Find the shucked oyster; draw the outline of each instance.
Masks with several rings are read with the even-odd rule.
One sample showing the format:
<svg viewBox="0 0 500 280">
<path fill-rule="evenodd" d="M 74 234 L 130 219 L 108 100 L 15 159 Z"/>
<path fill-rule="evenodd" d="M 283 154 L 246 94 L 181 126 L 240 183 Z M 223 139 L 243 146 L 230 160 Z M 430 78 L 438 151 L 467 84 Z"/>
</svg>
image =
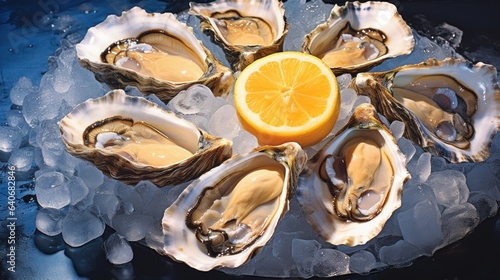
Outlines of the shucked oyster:
<svg viewBox="0 0 500 280">
<path fill-rule="evenodd" d="M 305 37 L 302 47 L 302 51 L 319 57 L 330 67 L 335 74 L 350 73 L 357 73 L 369 69 L 382 62 L 386 59 L 409 53 L 413 50 L 414 42 L 412 31 L 398 12 L 396 7 L 392 3 L 371 1 L 362 3 L 356 1 L 347 3 L 343 6 L 335 5 L 328 20 L 324 23 L 319 25 Z"/>
<path fill-rule="evenodd" d="M 242 70 L 248 65 L 255 60 L 275 52 L 282 51 L 283 47 L 284 39 L 288 31 L 288 25 L 285 20 L 282 2 L 277 0 L 256 0 L 252 1 L 238 0 L 218 0 L 207 4 L 190 2 L 190 8 L 189 12 L 199 17 L 201 21 L 200 29 L 211 34 L 216 43 L 223 47 L 227 57 L 234 70 Z"/>
<path fill-rule="evenodd" d="M 148 13 L 140 8 L 136 7 L 124 12 L 120 17 L 111 15 L 103 22 L 89 29 L 84 39 L 76 47 L 79 62 L 86 68 L 91 70 L 99 81 L 107 83 L 111 88 L 123 88 L 128 84 L 136 87 L 145 94 L 154 93 L 165 103 L 171 99 L 180 91 L 186 89 L 194 84 L 203 84 L 207 86 L 217 95 L 221 95 L 227 92 L 234 79 L 230 70 L 219 62 L 194 35 L 191 28 L 180 22 L 170 13 Z"/>
<path fill-rule="evenodd" d="M 361 73 L 351 82 L 351 86 L 360 94 L 369 96 L 378 111 L 390 121 L 399 120 L 405 122 L 405 137 L 411 140 L 433 154 L 441 156 L 453 162 L 474 161 L 483 161 L 490 155 L 489 148 L 492 138 L 497 131 L 500 123 L 500 87 L 497 80 L 496 70 L 493 66 L 481 63 L 473 64 L 464 60 L 448 58 L 440 61 L 431 58 L 419 64 L 402 66 L 386 72 L 371 73 Z"/>
<path fill-rule="evenodd" d="M 218 267 L 236 267 L 248 261 L 272 236 L 279 220 L 288 211 L 289 201 L 295 192 L 298 176 L 304 166 L 307 159 L 306 154 L 297 143 L 292 142 L 276 146 L 262 146 L 245 155 L 237 155 L 211 170 L 189 185 L 172 205 L 166 209 L 163 219 L 164 247 L 166 254 L 174 259 L 185 263 L 198 270 L 205 271 Z"/>
<path fill-rule="evenodd" d="M 178 117 L 174 114 L 143 98 L 127 96 L 123 90 L 114 90 L 102 97 L 95 99 L 90 99 L 83 103 L 78 105 L 60 121 L 60 128 L 63 140 L 69 153 L 75 156 L 89 161 L 107 175 L 128 184 L 135 184 L 142 180 L 148 180 L 160 187 L 181 183 L 197 177 L 225 160 L 231 156 L 231 144 L 229 140 L 213 136 L 201 130 L 191 123 Z"/>
<path fill-rule="evenodd" d="M 395 210 L 400 207 L 403 185 L 410 176 L 406 168 L 406 158 L 400 151 L 390 131 L 380 121 L 374 107 L 370 104 L 362 104 L 356 108 L 353 115 L 345 127 L 321 149 L 309 162 L 312 171 L 306 179 L 306 184 L 300 184 L 297 191 L 297 198 L 305 216 L 313 228 L 324 240 L 333 244 L 344 244 L 352 246 L 365 243 L 377 235 Z"/>
</svg>

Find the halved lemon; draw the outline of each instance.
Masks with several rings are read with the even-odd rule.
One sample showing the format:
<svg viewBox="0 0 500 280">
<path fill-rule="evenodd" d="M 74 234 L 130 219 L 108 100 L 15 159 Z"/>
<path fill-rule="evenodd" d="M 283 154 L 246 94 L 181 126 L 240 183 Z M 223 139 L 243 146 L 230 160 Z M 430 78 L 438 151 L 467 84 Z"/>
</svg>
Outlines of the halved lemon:
<svg viewBox="0 0 500 280">
<path fill-rule="evenodd" d="M 333 128 L 338 117 L 340 108 L 340 93 L 336 78 L 329 67 L 320 59 L 312 55 L 299 52 L 286 51 L 269 55 L 255 61 L 244 69 L 237 78 L 234 89 L 234 98 L 236 111 L 241 124 L 244 129 L 256 136 L 260 145 L 277 145 L 287 142 L 297 142 L 303 147 L 311 146 L 321 141 Z"/>
</svg>

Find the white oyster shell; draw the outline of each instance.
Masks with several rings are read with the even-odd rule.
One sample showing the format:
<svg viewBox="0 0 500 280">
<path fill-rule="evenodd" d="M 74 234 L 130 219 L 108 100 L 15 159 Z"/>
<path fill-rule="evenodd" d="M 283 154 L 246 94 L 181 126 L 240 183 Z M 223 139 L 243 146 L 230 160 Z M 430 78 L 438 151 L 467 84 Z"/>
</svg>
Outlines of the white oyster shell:
<svg viewBox="0 0 500 280">
<path fill-rule="evenodd" d="M 500 88 L 495 67 L 480 62 L 475 64 L 461 59 L 448 58 L 440 61 L 432 58 L 418 64 L 402 66 L 385 72 L 370 72 L 358 74 L 356 78 L 352 80 L 351 85 L 359 94 L 369 96 L 378 111 L 390 121 L 398 120 L 406 123 L 404 136 L 435 155 L 441 156 L 452 162 L 477 162 L 485 160 L 490 154 L 489 148 L 492 138 L 498 130 L 500 123 Z M 409 104 L 404 104 L 401 98 L 403 94 L 408 99 L 416 101 L 417 107 Z M 433 105 L 427 108 L 426 104 Z"/>
<path fill-rule="evenodd" d="M 194 35 L 191 28 L 178 21 L 173 13 L 148 13 L 137 6 L 117 16 L 113 15 L 108 16 L 106 20 L 89 29 L 83 40 L 75 46 L 80 64 L 94 73 L 97 80 L 107 83 L 112 88 L 123 88 L 128 85 L 135 86 L 145 94 L 155 93 L 165 104 L 180 91 L 186 89 L 194 84 L 203 84 L 207 86 L 217 95 L 221 95 L 227 93 L 234 79 L 230 70 L 219 62 Z M 122 67 L 106 63 L 101 58 L 102 53 L 115 43 L 125 39 L 136 38 L 145 32 L 158 31 L 177 40 L 176 43 L 169 43 L 177 54 L 186 54 L 186 58 L 196 57 L 202 67 L 203 75 L 197 80 L 178 82 L 160 79 Z M 164 65 L 163 67 L 172 67 L 172 65 Z"/>
<path fill-rule="evenodd" d="M 356 109 L 348 124 L 331 139 L 308 163 L 311 170 L 305 178 L 305 183 L 299 184 L 297 191 L 297 199 L 306 218 L 316 232 L 326 241 L 336 245 L 344 244 L 351 246 L 363 244 L 377 235 L 395 210 L 400 207 L 403 184 L 411 177 L 406 167 L 406 158 L 401 152 L 388 128 L 381 123 L 375 110 L 371 104 L 361 104 Z M 385 162 L 372 169 L 374 160 L 372 152 L 367 157 L 366 148 L 352 157 L 364 160 L 364 165 L 358 162 L 351 167 L 354 173 L 349 173 L 350 166 L 342 167 L 343 161 L 348 162 L 347 155 L 344 159 L 343 151 L 359 138 L 379 145 L 380 155 L 385 157 Z M 357 184 L 359 178 L 365 179 L 373 175 L 369 187 Z M 372 197 L 381 198 L 375 203 L 369 202 Z M 365 208 L 364 199 L 368 199 L 370 208 Z M 360 192 L 358 186 L 363 187 Z M 354 158 L 349 163 L 353 164 Z M 340 172 L 343 168 L 347 169 Z"/>
<path fill-rule="evenodd" d="M 189 12 L 197 16 L 201 19 L 201 23 L 200 27 L 203 31 L 211 34 L 215 42 L 222 46 L 231 65 L 234 70 L 242 70 L 248 65 L 255 60 L 275 52 L 282 51 L 285 37 L 288 31 L 288 25 L 284 16 L 284 11 L 282 2 L 277 0 L 256 0 L 252 1 L 238 0 L 219 0 L 209 3 L 200 3 L 190 2 L 190 8 Z"/>
<path fill-rule="evenodd" d="M 363 3 L 356 1 L 352 2 L 346 2 L 344 6 L 335 5 L 332 10 L 329 18 L 305 36 L 301 51 L 312 54 L 326 60 L 323 56 L 327 53 L 335 49 L 335 53 L 339 53 L 332 63 L 327 63 L 335 74 L 350 73 L 357 73 L 371 68 L 390 58 L 405 54 L 409 54 L 413 50 L 414 44 L 414 39 L 411 29 L 398 12 L 396 6 L 388 2 L 380 2 L 374 1 L 363 2 Z M 355 47 L 341 43 L 343 39 L 344 30 L 348 25 L 355 32 L 366 34 L 373 33 L 371 34 L 383 35 L 383 39 L 372 40 L 377 36 L 363 36 L 372 39 L 367 40 L 377 44 L 373 45 L 365 43 L 359 44 Z M 377 53 L 373 52 L 375 45 L 379 45 L 378 49 L 385 49 Z M 344 39 L 349 41 L 353 39 L 349 37 Z M 363 58 L 355 60 L 358 56 Z"/>
<path fill-rule="evenodd" d="M 278 146 L 264 146 L 256 148 L 248 154 L 235 156 L 203 175 L 187 187 L 170 207 L 166 209 L 163 218 L 164 252 L 175 260 L 183 262 L 196 269 L 206 271 L 219 267 L 236 267 L 246 262 L 264 246 L 272 236 L 279 221 L 289 209 L 289 201 L 294 194 L 299 174 L 305 165 L 307 158 L 306 154 L 297 143 L 291 142 Z M 270 185 L 253 183 L 250 190 L 244 190 L 244 196 L 238 196 L 238 212 L 250 213 L 242 217 L 237 216 L 229 222 L 234 222 L 235 228 L 251 228 L 256 235 L 248 241 L 242 241 L 248 235 L 240 236 L 225 232 L 227 236 L 224 240 L 228 242 L 233 239 L 234 248 L 228 247 L 224 250 L 216 252 L 210 250 L 212 243 L 202 243 L 196 236 L 206 225 L 195 226 L 192 222 L 198 214 L 192 214 L 201 212 L 214 217 L 212 221 L 220 221 L 229 207 L 223 202 L 235 192 L 235 186 L 242 181 L 241 177 L 265 166 L 269 166 L 284 171 L 283 185 L 271 185 L 275 187 L 273 199 L 265 203 L 261 200 L 269 198 L 258 194 L 271 189 Z M 212 240 L 213 235 L 202 236 L 208 240 Z M 254 228 L 261 229 L 255 233 Z M 247 223 L 239 221 L 247 219 Z M 268 226 L 260 228 L 264 223 Z M 211 232 L 217 232 L 209 227 Z M 262 189 L 262 185 L 269 188 Z M 256 221 L 253 217 L 260 217 Z"/>
<path fill-rule="evenodd" d="M 128 184 L 134 185 L 143 180 L 148 180 L 160 187 L 178 184 L 195 178 L 221 163 L 231 156 L 232 141 L 214 136 L 203 131 L 188 121 L 183 119 L 142 97 L 127 96 L 123 90 L 114 90 L 109 92 L 105 96 L 95 99 L 90 99 L 78 105 L 60 121 L 59 125 L 63 140 L 69 153 L 92 163 L 106 175 Z M 154 165 L 138 162 L 127 154 L 89 144 L 89 133 L 116 119 L 121 120 L 126 120 L 135 124 L 146 124 L 154 133 L 149 133 L 149 138 L 153 138 L 155 134 L 167 139 L 193 154 L 180 161 L 166 164 Z M 124 134 L 120 131 L 114 131 L 110 126 L 98 132 L 105 136 L 111 134 L 111 138 L 116 138 Z M 147 151 L 151 149 L 148 143 L 139 151 Z M 95 136 L 96 142 L 99 136 Z"/>
</svg>

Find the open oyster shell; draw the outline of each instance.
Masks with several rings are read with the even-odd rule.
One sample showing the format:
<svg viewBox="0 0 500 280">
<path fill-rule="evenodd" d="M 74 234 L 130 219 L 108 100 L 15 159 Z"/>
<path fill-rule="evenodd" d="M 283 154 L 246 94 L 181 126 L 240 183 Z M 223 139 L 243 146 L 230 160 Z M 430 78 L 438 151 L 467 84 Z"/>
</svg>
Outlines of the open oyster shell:
<svg viewBox="0 0 500 280">
<path fill-rule="evenodd" d="M 288 31 L 288 25 L 285 19 L 281 1 L 275 0 L 258 0 L 254 1 L 234 0 L 219 0 L 209 3 L 198 3 L 190 2 L 190 8 L 189 12 L 200 18 L 201 22 L 200 28 L 205 32 L 210 34 L 215 42 L 220 45 L 224 49 L 227 58 L 235 71 L 242 70 L 253 61 L 270 54 L 283 50 L 283 45 L 285 37 Z"/>
<path fill-rule="evenodd" d="M 360 73 L 352 81 L 350 86 L 356 90 L 358 94 L 369 96 L 378 111 L 390 121 L 398 120 L 405 123 L 405 129 L 404 136 L 433 154 L 444 157 L 452 162 L 476 162 L 485 160 L 490 155 L 489 148 L 492 138 L 498 130 L 500 122 L 500 88 L 497 78 L 497 72 L 494 67 L 480 62 L 474 65 L 466 60 L 448 58 L 440 61 L 431 58 L 419 64 L 402 66 L 386 72 L 378 72 Z"/>
<path fill-rule="evenodd" d="M 371 1 L 362 3 L 356 2 L 346 2 L 344 6 L 334 5 L 329 18 L 306 35 L 302 47 L 302 51 L 317 56 L 327 63 L 335 74 L 350 73 L 356 73 L 367 70 L 379 64 L 389 58 L 411 53 L 414 47 L 414 39 L 411 29 L 402 18 L 394 5 L 388 2 L 381 2 Z"/>
<path fill-rule="evenodd" d="M 135 86 L 145 94 L 155 93 L 165 104 L 180 91 L 186 89 L 194 84 L 203 84 L 210 88 L 216 96 L 227 93 L 234 79 L 230 70 L 219 62 L 209 51 L 194 35 L 191 28 L 180 22 L 170 13 L 148 13 L 137 6 L 128 11 L 124 11 L 120 16 L 110 15 L 101 23 L 89 29 L 84 39 L 76 45 L 76 49 L 79 61 L 82 66 L 91 70 L 95 75 L 96 79 L 107 84 L 112 88 L 123 88 L 128 85 Z"/>
<path fill-rule="evenodd" d="M 221 163 L 231 156 L 231 141 L 208 134 L 189 122 L 143 98 L 127 96 L 123 90 L 113 90 L 102 97 L 95 99 L 90 99 L 76 106 L 73 111 L 64 117 L 59 124 L 63 140 L 69 153 L 92 163 L 106 175 L 128 184 L 134 185 L 142 180 L 148 180 L 160 187 L 178 184 L 195 178 Z"/>
<path fill-rule="evenodd" d="M 370 104 L 361 104 L 356 109 L 348 123 L 313 157 L 307 162 L 311 170 L 305 180 L 305 184 L 300 184 L 297 190 L 297 198 L 306 218 L 316 232 L 326 241 L 336 245 L 343 244 L 353 246 L 365 243 L 377 235 L 395 210 L 400 207 L 403 184 L 411 177 L 406 167 L 406 158 L 400 151 L 390 131 L 380 121 L 374 107 Z"/>
<path fill-rule="evenodd" d="M 211 170 L 189 185 L 165 212 L 163 217 L 164 249 L 167 255 L 176 260 L 181 261 L 198 270 L 205 271 L 218 267 L 236 267 L 246 262 L 264 246 L 272 236 L 279 221 L 289 209 L 289 202 L 295 191 L 299 174 L 302 170 L 307 159 L 306 154 L 296 142 L 290 142 L 277 146 L 261 146 L 244 155 L 236 155 L 219 166 Z"/>
</svg>

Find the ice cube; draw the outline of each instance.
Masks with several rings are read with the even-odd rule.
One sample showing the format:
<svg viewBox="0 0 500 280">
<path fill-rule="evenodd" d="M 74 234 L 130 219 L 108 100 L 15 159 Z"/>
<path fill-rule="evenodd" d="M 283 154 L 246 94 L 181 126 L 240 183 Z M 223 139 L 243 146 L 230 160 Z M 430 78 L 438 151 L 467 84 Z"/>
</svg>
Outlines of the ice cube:
<svg viewBox="0 0 500 280">
<path fill-rule="evenodd" d="M 62 96 L 67 102 L 70 106 L 75 106 L 91 98 L 94 99 L 102 96 L 110 90 L 108 87 L 101 83 L 96 80 L 92 72 L 82 67 L 75 59 L 72 66 L 71 71 L 66 74 L 71 76 L 74 83 Z"/>
<path fill-rule="evenodd" d="M 401 267 L 405 266 L 410 263 L 415 259 L 420 256 L 425 254 L 417 247 L 404 240 L 398 240 L 395 244 L 384 246 L 379 249 L 379 254 L 380 260 L 388 265 L 393 265 L 397 267 Z"/>
<path fill-rule="evenodd" d="M 89 190 L 85 183 L 80 177 L 76 176 L 71 176 L 73 177 L 70 177 L 66 184 L 68 185 L 68 188 L 70 192 L 70 205 L 75 205 L 79 202 L 83 200 L 88 194 Z"/>
<path fill-rule="evenodd" d="M 140 205 L 137 206 L 136 210 L 141 212 L 143 208 L 148 206 L 151 201 L 156 195 L 160 193 L 160 191 L 158 187 L 149 181 L 147 180 L 143 180 L 145 181 L 140 181 L 134 188 L 135 192 L 139 195 L 140 199 Z"/>
<path fill-rule="evenodd" d="M 22 106 L 23 104 L 24 98 L 28 95 L 35 92 L 36 91 L 36 87 L 35 87 L 30 79 L 26 77 L 21 77 L 12 88 L 10 92 L 10 99 L 13 105 Z"/>
<path fill-rule="evenodd" d="M 132 261 L 133 257 L 133 252 L 131 247 L 127 240 L 119 235 L 118 233 L 112 233 L 104 243 L 104 248 L 106 256 L 109 262 L 113 264 L 124 264 Z"/>
<path fill-rule="evenodd" d="M 312 266 L 314 276 L 325 277 L 329 277 L 339 275 L 343 275 L 350 272 L 348 268 L 349 262 L 349 256 L 342 252 L 334 249 L 326 248 L 322 248 L 315 252 L 314 260 Z"/>
<path fill-rule="evenodd" d="M 306 34 L 312 31 L 316 26 L 325 21 L 328 17 L 332 8 L 332 4 L 323 4 L 323 2 L 316 0 L 311 1 L 301 0 L 291 0 L 284 2 L 285 16 L 294 19 L 294 24 L 289 25 L 289 31 L 284 42 L 284 50 L 300 51 Z"/>
<path fill-rule="evenodd" d="M 70 76 L 71 70 L 71 65 L 63 67 L 59 66 L 54 72 L 54 89 L 57 93 L 62 94 L 66 93 L 74 84 L 74 78 Z"/>
<path fill-rule="evenodd" d="M 230 105 L 224 105 L 217 110 L 212 116 L 209 121 L 207 128 L 208 132 L 212 134 L 217 136 L 231 139 L 235 137 L 240 129 L 238 118 L 236 114 L 236 111 L 234 107 Z"/>
<path fill-rule="evenodd" d="M 62 231 L 62 222 L 66 215 L 62 210 L 51 208 L 42 208 L 38 210 L 36 217 L 36 228 L 41 232 L 47 235 L 52 236 L 59 235 Z"/>
<path fill-rule="evenodd" d="M 294 259 L 296 267 L 299 273 L 301 278 L 309 278 L 314 276 L 313 267 L 313 263 L 315 259 L 316 252 L 321 248 L 321 244 L 315 240 L 295 239 L 292 242 L 292 258 Z"/>
<path fill-rule="evenodd" d="M 402 137 L 397 140 L 397 142 L 401 152 L 406 156 L 406 163 L 410 162 L 416 152 L 416 148 L 414 146 L 413 142 L 403 137 Z"/>
<path fill-rule="evenodd" d="M 67 155 L 66 148 L 62 140 L 60 131 L 57 122 L 50 120 L 43 120 L 40 125 L 40 131 L 37 135 L 37 143 L 39 147 L 41 147 L 43 158 L 46 165 L 53 167 L 61 165 Z"/>
<path fill-rule="evenodd" d="M 148 247 L 160 252 L 163 252 L 164 241 L 164 237 L 163 232 L 161 221 L 157 221 L 155 220 L 150 226 L 147 231 L 145 238 L 145 241 Z"/>
<path fill-rule="evenodd" d="M 486 194 L 487 193 L 474 191 L 470 193 L 469 202 L 476 208 L 479 216 L 480 222 L 481 222 L 488 218 L 495 216 L 498 212 L 498 205 L 497 201 Z"/>
<path fill-rule="evenodd" d="M 11 155 L 8 161 L 9 165 L 15 166 L 16 174 L 16 179 L 20 181 L 28 180 L 28 179 L 32 178 L 37 167 L 34 162 L 35 152 L 33 147 L 30 146 L 15 150 L 14 150 Z"/>
<path fill-rule="evenodd" d="M 204 85 L 198 84 L 192 86 L 186 90 L 179 93 L 169 102 L 169 106 L 173 106 L 173 107 L 177 112 L 188 115 L 192 114 L 196 114 L 203 110 L 206 110 L 211 107 L 211 103 L 215 97 L 210 89 Z"/>
<path fill-rule="evenodd" d="M 16 127 L 20 129 L 22 133 L 23 137 L 23 140 L 22 145 L 23 145 L 27 144 L 28 140 L 28 134 L 30 130 L 30 127 L 26 121 L 22 113 L 22 111 L 18 110 L 10 110 L 6 112 L 6 117 L 7 125 L 11 127 Z"/>
<path fill-rule="evenodd" d="M 105 225 L 102 220 L 98 218 L 93 214 L 86 210 L 81 211 L 70 211 L 64 219 L 62 227 L 62 235 L 65 242 L 70 246 L 74 247 L 78 247 L 83 245 L 89 242 L 94 239 L 100 237 L 104 233 Z"/>
<path fill-rule="evenodd" d="M 20 147 L 23 137 L 21 129 L 14 127 L 4 126 L 0 126 L 0 162 L 7 162 L 12 152 Z"/>
<path fill-rule="evenodd" d="M 429 176 L 431 172 L 431 154 L 427 152 L 425 152 L 420 155 L 414 169 L 413 167 L 410 171 L 412 178 L 414 178 L 418 179 L 419 180 L 417 181 L 422 183 L 426 181 Z"/>
<path fill-rule="evenodd" d="M 254 148 L 258 146 L 258 142 L 256 137 L 245 130 L 244 129 L 240 129 L 237 136 L 233 139 L 233 154 L 244 154 L 249 152 Z"/>
<path fill-rule="evenodd" d="M 122 201 L 122 205 L 126 206 L 128 212 L 132 212 L 135 210 L 139 211 L 141 210 L 144 203 L 142 200 L 142 198 L 139 193 L 135 190 L 133 186 L 125 185 L 120 186 L 115 189 L 115 193 L 119 200 Z"/>
<path fill-rule="evenodd" d="M 431 173 L 426 183 L 434 192 L 436 196 L 437 203 L 446 207 L 451 207 L 456 206 L 460 204 L 464 204 L 467 200 L 469 196 L 469 190 L 467 186 L 466 181 L 465 175 L 461 172 L 454 170 L 446 170 L 442 171 L 436 172 Z"/>
<path fill-rule="evenodd" d="M 442 229 L 445 240 L 445 244 L 450 244 L 454 242 L 459 240 L 468 234 L 478 225 L 480 221 L 478 213 L 476 209 L 472 204 L 468 203 L 464 203 L 462 204 L 453 206 L 444 210 L 442 214 Z"/>
<path fill-rule="evenodd" d="M 115 215 L 112 220 L 112 226 L 116 231 L 118 233 L 129 241 L 138 241 L 144 238 L 150 226 L 153 224 L 154 220 L 152 217 L 145 215 L 139 214 L 135 213 L 120 213 Z"/>
<path fill-rule="evenodd" d="M 92 164 L 86 161 L 81 160 L 83 161 L 80 161 L 76 168 L 76 175 L 82 179 L 83 179 L 85 183 L 89 189 L 94 190 L 100 185 L 104 182 L 104 177 L 103 173 L 99 170 Z"/>
<path fill-rule="evenodd" d="M 352 80 L 352 75 L 348 73 L 344 74 L 343 74 L 336 77 L 339 87 L 339 89 L 343 90 L 348 88 L 349 85 Z"/>
<path fill-rule="evenodd" d="M 390 129 L 395 139 L 397 140 L 401 138 L 404 132 L 405 126 L 405 125 L 403 122 L 399 121 L 393 121 L 390 125 Z"/>
<path fill-rule="evenodd" d="M 377 267 L 376 263 L 376 259 L 374 255 L 372 253 L 365 250 L 361 250 L 351 255 L 349 259 L 349 268 L 352 272 L 360 274 L 364 274 L 369 272 Z"/>
<path fill-rule="evenodd" d="M 103 220 L 106 224 L 110 225 L 111 221 L 118 210 L 120 205 L 118 198 L 112 193 L 108 193 L 104 191 L 98 187 L 93 198 L 93 203 L 91 207 L 93 213 L 94 213 Z"/>
<path fill-rule="evenodd" d="M 477 191 L 484 192 L 497 201 L 500 201 L 500 188 L 498 187 L 500 183 L 500 179 L 491 171 L 496 169 L 491 167 L 491 163 L 483 162 L 479 163 L 476 163 L 472 168 L 466 175 L 467 180 L 467 184 L 471 192 L 472 191 Z"/>
<path fill-rule="evenodd" d="M 54 91 L 54 88 L 46 88 L 40 89 L 40 92 L 35 92 L 28 94 L 24 100 L 22 109 L 26 122 L 32 127 L 38 126 L 40 121 L 45 120 L 49 120 L 54 118 L 58 116 L 59 112 L 59 108 L 61 104 L 62 100 L 62 96 L 58 93 Z"/>
<path fill-rule="evenodd" d="M 66 183 L 67 179 L 62 173 L 55 171 L 49 171 L 41 174 L 40 175 L 36 174 L 35 185 L 35 191 L 37 198 L 38 203 L 43 207 L 47 207 L 51 208 L 60 209 L 68 205 L 71 200 L 69 191 L 68 186 Z"/>
<path fill-rule="evenodd" d="M 443 234 L 441 230 L 441 213 L 435 201 L 423 200 L 415 204 L 414 208 L 399 213 L 397 217 L 404 240 L 430 254 L 432 253 L 434 248 L 438 246 L 443 240 Z"/>
<path fill-rule="evenodd" d="M 368 96 L 360 95 L 358 95 L 352 107 L 354 111 L 359 105 L 364 104 L 366 104 L 364 103 L 370 104 L 371 102 L 369 97 Z"/>
</svg>

